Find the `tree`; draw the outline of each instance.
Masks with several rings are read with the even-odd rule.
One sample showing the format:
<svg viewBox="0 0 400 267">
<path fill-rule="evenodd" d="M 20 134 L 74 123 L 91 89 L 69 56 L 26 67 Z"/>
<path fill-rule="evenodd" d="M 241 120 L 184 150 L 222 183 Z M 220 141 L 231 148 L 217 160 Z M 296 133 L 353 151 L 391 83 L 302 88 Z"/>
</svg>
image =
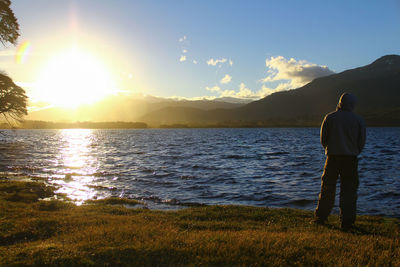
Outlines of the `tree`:
<svg viewBox="0 0 400 267">
<path fill-rule="evenodd" d="M 13 12 L 10 7 L 12 1 L 8 0 L 0 0 L 0 40 L 4 46 L 6 43 L 10 43 L 15 45 L 17 40 L 19 36 L 19 25 L 15 16 Z"/>
<path fill-rule="evenodd" d="M 23 116 L 27 114 L 27 97 L 24 90 L 13 82 L 11 78 L 4 73 L 0 73 L 0 116 L 2 114 L 9 124 L 11 120 L 16 121 L 21 121 Z M 8 0 L 0 0 L 0 41 L 4 46 L 8 43 L 15 45 L 19 36 L 19 25 L 15 16 L 10 7 L 12 1 Z"/>
<path fill-rule="evenodd" d="M 0 74 L 0 115 L 1 113 L 10 125 L 10 119 L 16 121 L 21 121 L 22 116 L 27 114 L 27 107 L 26 109 L 27 101 L 27 97 L 24 90 L 13 82 L 11 78 L 4 74 Z"/>
</svg>

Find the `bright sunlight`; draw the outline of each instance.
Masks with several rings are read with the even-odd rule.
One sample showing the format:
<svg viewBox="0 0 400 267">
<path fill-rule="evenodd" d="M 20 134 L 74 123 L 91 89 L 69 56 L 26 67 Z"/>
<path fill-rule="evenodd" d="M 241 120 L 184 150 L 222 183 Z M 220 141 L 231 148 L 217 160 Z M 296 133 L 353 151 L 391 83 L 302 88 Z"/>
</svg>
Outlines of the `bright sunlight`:
<svg viewBox="0 0 400 267">
<path fill-rule="evenodd" d="M 49 60 L 39 75 L 37 82 L 37 87 L 41 99 L 48 103 L 56 106 L 74 108 L 84 104 L 91 104 L 100 100 L 113 93 L 115 86 L 110 73 L 104 64 L 99 59 L 87 52 L 75 47 L 54 56 Z"/>
</svg>

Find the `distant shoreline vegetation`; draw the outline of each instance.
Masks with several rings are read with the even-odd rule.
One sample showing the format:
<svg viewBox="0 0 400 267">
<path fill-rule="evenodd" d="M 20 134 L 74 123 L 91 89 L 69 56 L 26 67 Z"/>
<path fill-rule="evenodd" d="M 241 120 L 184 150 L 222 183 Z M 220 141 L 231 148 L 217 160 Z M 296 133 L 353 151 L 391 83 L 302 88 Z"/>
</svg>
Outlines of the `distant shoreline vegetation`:
<svg viewBox="0 0 400 267">
<path fill-rule="evenodd" d="M 138 129 L 159 128 L 163 129 L 196 128 L 297 128 L 320 127 L 320 124 L 323 118 L 321 116 L 320 120 L 316 119 L 312 120 L 292 120 L 288 119 L 284 120 L 249 121 L 230 121 L 211 123 L 174 123 L 170 124 L 138 122 L 69 122 L 56 122 L 44 121 L 28 120 L 24 121 L 16 127 L 11 126 L 5 122 L 0 122 L 0 129 Z M 400 123 L 396 120 L 379 120 L 369 116 L 365 116 L 367 127 L 400 127 Z"/>
<path fill-rule="evenodd" d="M 321 126 L 317 123 L 290 122 L 284 121 L 257 121 L 253 122 L 239 121 L 231 121 L 233 122 L 210 123 L 202 123 L 172 124 L 162 124 L 151 128 L 211 128 L 288 128 L 317 127 Z"/>
<path fill-rule="evenodd" d="M 59 122 L 39 121 L 27 120 L 24 121 L 16 127 L 12 127 L 7 123 L 0 123 L 0 129 L 139 129 L 156 128 L 167 129 L 190 128 L 287 128 L 310 127 L 319 127 L 319 123 L 306 122 L 302 121 L 288 121 L 284 120 L 258 121 L 251 122 L 245 121 L 230 121 L 215 123 L 183 123 L 165 124 L 155 123 L 133 122 Z"/>
<path fill-rule="evenodd" d="M 24 121 L 17 127 L 12 129 L 139 129 L 148 128 L 148 124 L 141 122 L 59 122 L 37 121 Z M 6 123 L 0 123 L 0 129 L 11 129 L 10 125 Z"/>
</svg>

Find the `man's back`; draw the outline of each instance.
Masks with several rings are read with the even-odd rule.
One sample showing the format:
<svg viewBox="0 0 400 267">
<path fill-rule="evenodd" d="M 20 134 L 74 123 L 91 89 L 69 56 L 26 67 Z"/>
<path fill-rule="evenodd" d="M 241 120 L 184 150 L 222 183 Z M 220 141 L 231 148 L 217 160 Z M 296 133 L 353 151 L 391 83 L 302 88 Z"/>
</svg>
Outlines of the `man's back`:
<svg viewBox="0 0 400 267">
<path fill-rule="evenodd" d="M 337 111 L 330 113 L 326 115 L 321 127 L 321 143 L 325 149 L 325 153 L 328 155 L 349 155 L 356 156 L 361 153 L 365 143 L 366 131 L 363 119 L 352 112 L 356 101 L 351 96 L 340 100 Z"/>
<path fill-rule="evenodd" d="M 365 128 L 363 120 L 358 116 L 350 111 L 339 110 L 329 114 L 326 116 L 321 128 L 321 142 L 325 150 L 327 155 L 359 155 L 363 148 L 365 143 Z"/>
</svg>

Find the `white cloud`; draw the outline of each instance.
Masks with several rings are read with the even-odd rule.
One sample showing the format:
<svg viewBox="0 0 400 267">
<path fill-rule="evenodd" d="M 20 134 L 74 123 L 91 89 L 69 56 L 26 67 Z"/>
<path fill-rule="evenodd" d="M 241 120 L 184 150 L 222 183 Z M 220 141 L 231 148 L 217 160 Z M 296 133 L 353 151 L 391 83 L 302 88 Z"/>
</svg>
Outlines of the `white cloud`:
<svg viewBox="0 0 400 267">
<path fill-rule="evenodd" d="M 236 93 L 235 90 L 225 90 L 220 92 L 220 96 L 218 97 L 236 97 Z"/>
<path fill-rule="evenodd" d="M 221 88 L 219 86 L 215 86 L 213 87 L 206 87 L 206 90 L 213 92 L 219 92 L 217 93 L 222 92 Z"/>
<path fill-rule="evenodd" d="M 226 58 L 219 58 L 213 59 L 215 58 L 211 58 L 207 61 L 207 65 L 212 66 L 219 66 L 217 67 L 221 68 L 223 64 L 226 64 L 232 67 L 233 66 L 233 62 L 230 58 L 229 60 Z"/>
<path fill-rule="evenodd" d="M 263 83 L 260 89 L 254 91 L 247 87 L 245 83 L 241 83 L 237 89 L 223 89 L 217 85 L 213 87 L 206 87 L 207 90 L 219 95 L 216 97 L 229 97 L 254 100 L 262 98 L 276 92 L 284 91 L 294 89 L 302 86 L 316 78 L 333 74 L 334 72 L 327 67 L 314 64 L 303 60 L 299 61 L 292 58 L 288 60 L 281 56 L 276 57 L 267 58 L 266 63 L 268 76 L 261 80 Z M 220 64 L 226 63 L 232 66 L 233 62 L 225 58 L 219 59 L 211 59 L 206 63 L 209 65 L 216 66 Z M 232 77 L 227 74 L 220 80 L 220 84 L 226 84 L 232 81 Z"/>
<path fill-rule="evenodd" d="M 216 66 L 217 64 L 221 64 L 227 62 L 227 59 L 226 58 L 216 59 L 211 58 L 211 60 L 210 58 L 207 62 L 208 65 Z"/>
<path fill-rule="evenodd" d="M 222 91 L 220 97 L 230 97 L 246 99 L 257 99 L 260 97 L 257 95 L 248 88 L 247 87 L 244 83 L 241 83 L 238 91 L 232 90 L 226 90 Z"/>
<path fill-rule="evenodd" d="M 175 96 L 171 96 L 164 99 L 166 99 L 179 100 L 177 101 L 183 100 L 187 100 L 191 101 L 198 100 L 212 100 L 218 98 L 214 96 L 205 96 L 189 97 Z"/>
<path fill-rule="evenodd" d="M 273 88 L 270 88 L 264 84 L 263 84 L 261 88 L 257 93 L 261 99 L 262 98 L 274 93 L 282 91 L 286 91 L 292 89 L 293 89 L 292 84 L 289 82 L 285 82 L 287 83 L 280 83 L 277 87 Z"/>
<path fill-rule="evenodd" d="M 226 84 L 231 82 L 232 78 L 233 77 L 227 74 L 220 80 L 221 85 L 222 84 Z"/>
<path fill-rule="evenodd" d="M 183 62 L 187 60 L 185 59 L 187 59 L 185 55 L 181 55 L 180 60 L 178 61 Z"/>
<path fill-rule="evenodd" d="M 179 38 L 179 42 L 183 42 L 187 40 L 187 36 L 185 34 L 183 37 Z"/>
<path fill-rule="evenodd" d="M 231 90 L 233 89 L 227 90 L 223 90 L 218 86 L 211 87 L 206 87 L 207 90 L 216 93 L 218 93 L 218 97 L 229 97 L 247 99 L 258 99 L 262 97 L 261 92 L 259 92 L 255 93 L 248 88 L 244 83 L 241 83 L 238 90 Z"/>
<path fill-rule="evenodd" d="M 320 77 L 330 75 L 335 73 L 326 66 L 317 65 L 303 60 L 298 61 L 293 58 L 288 60 L 281 56 L 266 58 L 266 65 L 269 69 L 268 72 L 268 76 L 263 79 L 263 82 L 268 82 L 281 81 L 285 80 L 290 82 L 290 89 L 294 89 L 302 86 L 310 82 L 314 79 Z"/>
<path fill-rule="evenodd" d="M 184 37 L 179 38 L 180 47 L 181 51 L 181 55 L 179 61 L 182 62 L 188 61 L 194 63 L 192 64 L 196 64 L 199 63 L 195 60 L 192 60 L 190 55 L 189 57 L 188 55 L 189 51 L 188 47 L 190 47 L 190 42 L 186 35 L 182 36 Z"/>
<path fill-rule="evenodd" d="M 239 92 L 236 93 L 236 96 L 240 98 L 258 98 L 259 96 L 251 91 L 249 88 L 248 89 L 244 83 L 241 83 L 239 88 Z"/>
</svg>

